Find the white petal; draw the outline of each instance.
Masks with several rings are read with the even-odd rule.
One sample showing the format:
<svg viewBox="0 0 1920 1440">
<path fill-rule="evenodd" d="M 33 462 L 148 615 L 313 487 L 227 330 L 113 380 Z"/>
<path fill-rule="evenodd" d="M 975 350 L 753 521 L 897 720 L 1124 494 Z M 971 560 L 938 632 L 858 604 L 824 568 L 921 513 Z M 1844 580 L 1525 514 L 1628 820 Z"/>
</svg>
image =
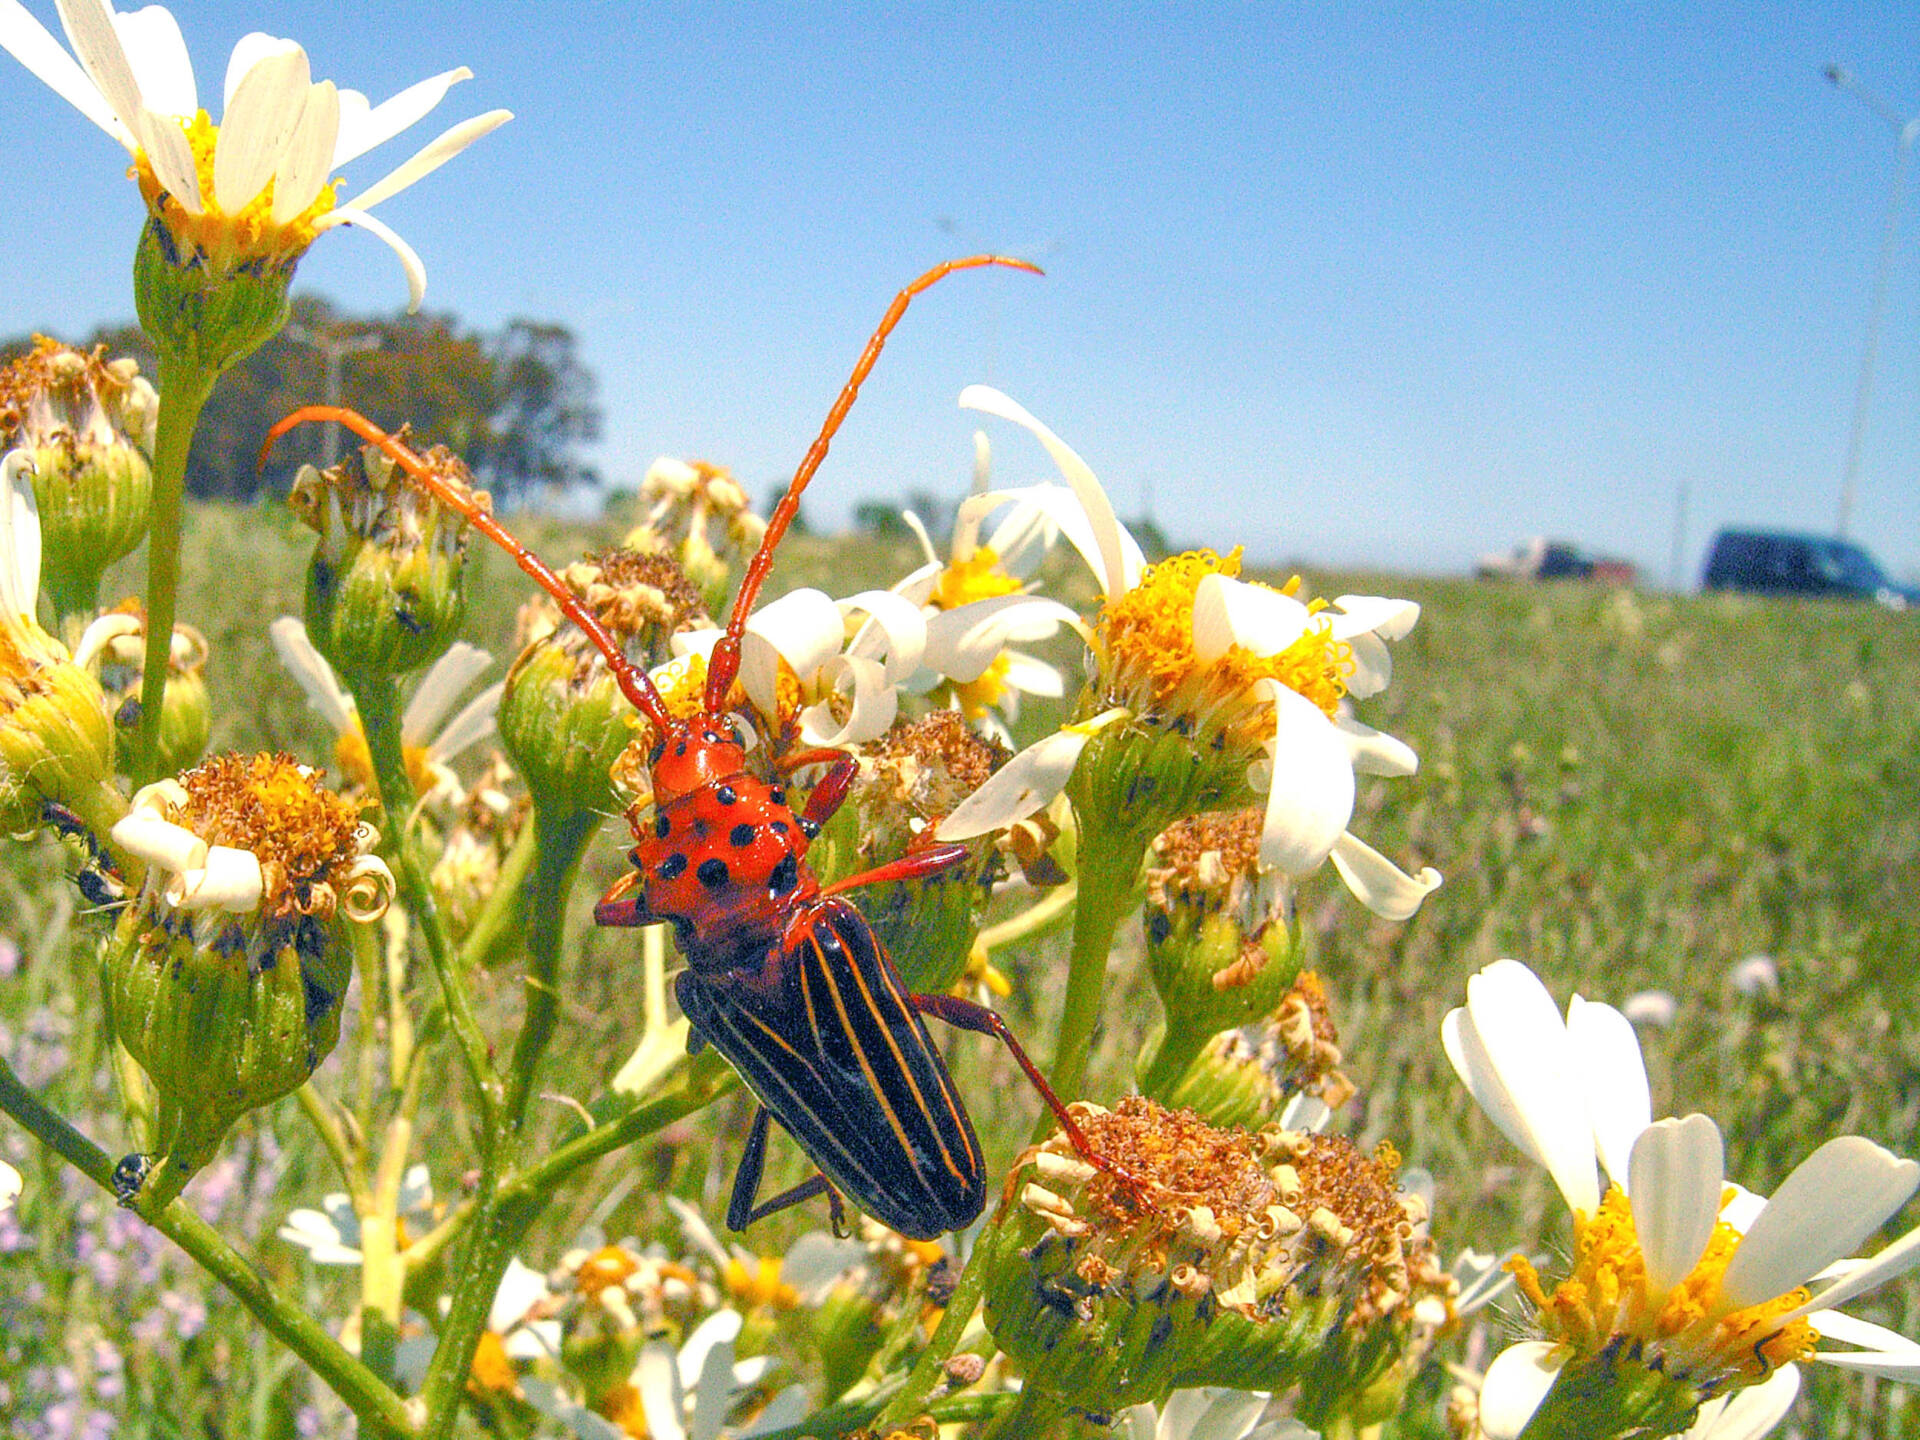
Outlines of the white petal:
<svg viewBox="0 0 1920 1440">
<path fill-rule="evenodd" d="M 1359 773 L 1395 777 L 1411 776 L 1418 771 L 1418 755 L 1409 745 L 1395 737 L 1368 726 L 1345 715 L 1340 715 L 1333 722 L 1346 743 L 1354 770 Z"/>
<path fill-rule="evenodd" d="M 1424 899 L 1442 884 L 1442 876 L 1433 867 L 1423 867 L 1418 876 L 1408 875 L 1379 852 L 1345 831 L 1336 839 L 1329 857 L 1349 891 L 1373 913 L 1391 921 L 1405 921 L 1417 912 Z"/>
<path fill-rule="evenodd" d="M 512 118 L 512 113 L 504 109 L 497 109 L 472 118 L 450 128 L 382 178 L 350 200 L 342 207 L 364 211 L 406 189 L 455 157 L 466 148 Z"/>
<path fill-rule="evenodd" d="M 4 1211 L 12 1207 L 22 1191 L 23 1185 L 22 1178 L 16 1169 L 4 1161 L 0 1161 L 0 1211 Z"/>
<path fill-rule="evenodd" d="M 1352 669 L 1347 678 L 1347 692 L 1353 699 L 1365 699 L 1385 689 L 1390 682 L 1392 673 L 1391 655 L 1384 643 L 1372 634 L 1359 634 L 1347 641 L 1352 659 Z"/>
<path fill-rule="evenodd" d="M 843 620 L 856 613 L 865 613 L 870 619 L 856 631 L 847 648 L 848 654 L 870 658 L 884 654 L 887 679 L 896 682 L 920 667 L 927 639 L 927 620 L 919 605 L 892 591 L 868 590 L 836 602 Z"/>
<path fill-rule="evenodd" d="M 136 803 L 110 830 L 114 842 L 154 867 L 173 874 L 199 868 L 205 863 L 208 847 L 204 840 L 166 819 L 154 809 Z"/>
<path fill-rule="evenodd" d="M 1479 1423 L 1486 1440 L 1516 1440 L 1553 1387 L 1562 1362 L 1549 1362 L 1555 1346 L 1545 1341 L 1528 1341 L 1507 1347 L 1491 1364 L 1482 1383 L 1479 1400 Z"/>
<path fill-rule="evenodd" d="M 193 70 L 182 33 L 173 15 L 161 5 L 150 5 L 136 12 L 116 14 L 113 18 L 123 53 L 135 77 L 144 107 L 162 115 L 194 120 L 199 108 Z"/>
<path fill-rule="evenodd" d="M 664 1341 L 650 1340 L 643 1345 L 631 1382 L 639 1390 L 647 1434 L 657 1440 L 685 1440 L 686 1433 L 682 1420 L 682 1389 L 675 1353 L 671 1345 Z"/>
<path fill-rule="evenodd" d="M 797 1425 L 813 1411 L 813 1406 L 810 1393 L 805 1386 L 796 1383 L 781 1390 L 753 1419 L 742 1433 L 743 1440 Z"/>
<path fill-rule="evenodd" d="M 331 163 L 334 167 L 343 166 L 410 127 L 435 108 L 453 84 L 472 78 L 472 71 L 462 66 L 418 82 L 393 96 L 377 107 L 368 107 L 366 97 L 355 92 L 356 100 L 353 104 L 342 103 L 342 122 Z"/>
<path fill-rule="evenodd" d="M 1467 1007 L 1450 1013 L 1443 1028 L 1444 1046 L 1458 1074 L 1497 1128 L 1551 1174 L 1572 1209 L 1587 1216 L 1597 1212 L 1600 1188 L 1584 1092 L 1571 1070 L 1565 1025 L 1547 990 L 1525 965 L 1503 959 L 1469 979 Z"/>
<path fill-rule="evenodd" d="M 1313 622 L 1310 610 L 1299 601 L 1269 587 L 1254 585 L 1222 574 L 1209 574 L 1200 581 L 1195 594 L 1192 621 L 1192 632 L 1196 657 L 1203 662 L 1215 661 L 1236 645 L 1262 658 L 1276 655 L 1295 642 Z"/>
<path fill-rule="evenodd" d="M 1332 602 L 1339 612 L 1334 618 L 1333 632 L 1336 639 L 1350 639 L 1361 633 L 1372 633 L 1388 641 L 1401 639 L 1417 624 L 1421 611 L 1417 602 L 1376 596 L 1341 595 Z"/>
<path fill-rule="evenodd" d="M 74 649 L 72 657 L 74 663 L 82 669 L 92 669 L 96 660 L 105 653 L 114 642 L 141 635 L 144 629 L 144 621 L 123 612 L 109 612 L 100 616 L 88 625 Z M 181 638 L 176 631 L 176 642 Z"/>
<path fill-rule="evenodd" d="M 1079 617 L 1070 608 L 1037 596 L 1014 594 L 992 597 L 935 614 L 927 619 L 925 664 L 939 673 L 963 684 L 977 679 L 1003 652 L 1008 644 L 1043 639 L 1056 632 L 1062 623 L 1073 624 Z"/>
<path fill-rule="evenodd" d="M 1090 525 L 1100 557 L 1099 571 L 1106 594 L 1121 594 L 1137 585 L 1145 565 L 1138 545 L 1119 523 L 1107 495 L 1085 462 L 1053 432 L 1012 399 L 990 387 L 975 384 L 963 390 L 958 403 L 963 408 L 979 410 L 1019 424 L 1038 439 L 1065 477 Z"/>
<path fill-rule="evenodd" d="M 803 682 L 811 678 L 828 657 L 839 653 L 846 634 L 839 607 L 821 590 L 805 588 L 790 592 L 762 608 L 749 620 L 743 637 L 739 680 L 751 701 L 769 715 L 776 709 L 779 662 L 784 661 Z"/>
<path fill-rule="evenodd" d="M 1745 1233 L 1723 1277 L 1721 1303 L 1728 1310 L 1760 1303 L 1794 1289 L 1834 1260 L 1849 1255 L 1913 1194 L 1920 1181 L 1920 1164 L 1899 1158 L 1862 1137 L 1842 1136 L 1823 1144 L 1786 1178 Z"/>
<path fill-rule="evenodd" d="M 144 109 L 135 121 L 138 139 L 161 186 L 189 212 L 197 215 L 206 212 L 205 200 L 190 143 L 178 124 L 169 117 Z"/>
<path fill-rule="evenodd" d="M 489 1312 L 488 1329 L 503 1335 L 525 1317 L 526 1313 L 549 1293 L 545 1276 L 513 1257 L 501 1279 Z"/>
<path fill-rule="evenodd" d="M 430 762 L 442 763 L 450 761 L 497 732 L 497 713 L 503 696 L 505 681 L 500 681 L 482 690 L 450 721 L 445 725 L 427 748 L 427 756 Z"/>
<path fill-rule="evenodd" d="M 312 644 L 303 622 L 293 616 L 282 616 L 269 625 L 270 640 L 281 662 L 300 686 L 310 702 L 338 736 L 358 729 L 357 707 L 353 697 L 342 687 L 330 665 Z"/>
<path fill-rule="evenodd" d="M 176 873 L 165 887 L 164 896 L 167 903 L 180 910 L 201 911 L 217 908 L 229 913 L 243 913 L 257 908 L 264 893 L 264 877 L 259 860 L 252 852 L 228 846 L 215 845 L 208 847 L 202 866 Z"/>
<path fill-rule="evenodd" d="M 223 80 L 223 117 L 230 114 L 239 85 L 259 62 L 270 57 L 289 55 L 303 49 L 296 41 L 251 31 L 238 41 L 231 52 Z"/>
<path fill-rule="evenodd" d="M 1916 1353 L 1909 1355 L 1889 1355 L 1877 1352 L 1818 1352 L 1813 1358 L 1819 1362 L 1855 1372 L 1908 1383 L 1920 1382 L 1920 1347 L 1916 1347 Z"/>
<path fill-rule="evenodd" d="M 1644 1256 L 1655 1301 L 1688 1274 L 1704 1253 L 1718 1219 L 1724 1172 L 1723 1143 L 1717 1127 L 1708 1117 L 1696 1114 L 1679 1120 L 1669 1119 L 1646 1126 L 1631 1149 L 1629 1189 L 1635 1232 Z"/>
<path fill-rule="evenodd" d="M 417 313 L 423 300 L 426 287 L 426 273 L 424 265 L 417 253 L 395 231 L 375 217 L 360 210 L 344 207 L 338 207 L 321 216 L 315 227 L 316 233 L 340 225 L 352 225 L 367 230 L 388 245 L 400 260 L 405 272 L 409 293 L 407 314 Z"/>
<path fill-rule="evenodd" d="M 1822 1343 L 1834 1341 L 1901 1360 L 1909 1360 L 1920 1356 L 1920 1345 L 1896 1331 L 1869 1321 L 1836 1310 L 1814 1310 L 1807 1318 L 1820 1337 Z"/>
<path fill-rule="evenodd" d="M 737 1312 L 729 1309 L 719 1311 L 705 1319 L 687 1338 L 678 1355 L 678 1367 L 682 1385 L 690 1388 L 699 1380 L 710 1350 L 723 1345 L 730 1349 L 743 1327 L 743 1317 Z"/>
<path fill-rule="evenodd" d="M 1800 1371 L 1790 1364 L 1781 1367 L 1764 1381 L 1703 1405 L 1695 1422 L 1684 1434 L 1683 1440 L 1760 1440 L 1774 1429 L 1792 1407 L 1800 1386 Z"/>
<path fill-rule="evenodd" d="M 110 7 L 99 0 L 57 0 L 57 6 L 70 47 L 92 82 L 129 134 L 137 134 L 142 99 L 136 75 L 125 57 Z"/>
<path fill-rule="evenodd" d="M 1570 1001 L 1567 1025 L 1573 1063 L 1583 1082 L 1597 1153 L 1613 1182 L 1628 1188 L 1630 1160 L 1634 1143 L 1652 1120 L 1650 1092 L 1639 1041 L 1630 1023 L 1614 1007 L 1587 1001 L 1577 995 Z M 1717 1212 L 1718 1186 L 1713 1191 Z"/>
<path fill-rule="evenodd" d="M 1002 828 L 1038 812 L 1062 793 L 1091 735 L 1081 730 L 1062 730 L 1046 737 L 1015 756 L 961 804 L 937 827 L 937 839 L 944 841 L 964 840 Z"/>
<path fill-rule="evenodd" d="M 1807 1303 L 1783 1318 L 1782 1323 L 1817 1309 L 1834 1307 L 1886 1283 L 1920 1264 L 1920 1228 L 1911 1231 L 1867 1261 L 1849 1268 L 1838 1282 L 1818 1292 Z"/>
<path fill-rule="evenodd" d="M 916 513 L 909 509 L 901 512 L 901 518 L 920 543 L 926 561 L 936 575 L 942 567 L 937 549 L 924 523 Z"/>
<path fill-rule="evenodd" d="M 19 616 L 34 619 L 37 609 L 42 550 L 36 498 L 30 477 L 33 467 L 27 450 L 17 449 L 0 458 L 0 604 L 4 604 L 8 618 Z"/>
<path fill-rule="evenodd" d="M 1306 698 L 1270 679 L 1260 681 L 1255 688 L 1274 706 L 1275 736 L 1271 750 L 1272 769 L 1259 853 L 1264 864 L 1294 876 L 1309 873 L 1326 860 L 1352 816 L 1355 790 L 1354 772 L 1345 743 L 1323 712 Z"/>
<path fill-rule="evenodd" d="M 1247 1435 L 1270 1401 L 1271 1393 L 1211 1387 L 1188 1392 L 1176 1392 L 1169 1402 L 1169 1407 L 1185 1393 L 1200 1397 L 1201 1404 L 1184 1429 L 1168 1428 L 1169 1436 L 1184 1436 L 1186 1440 L 1240 1440 Z"/>
<path fill-rule="evenodd" d="M 1006 684 L 1013 690 L 1028 695 L 1056 698 L 1064 697 L 1065 688 L 1064 678 L 1057 668 L 1035 657 L 1013 650 L 1006 650 L 1005 654 L 1008 664 L 1003 677 Z"/>
<path fill-rule="evenodd" d="M 1058 537 L 1060 528 L 1056 520 L 1044 509 L 1030 502 L 1017 501 L 994 529 L 987 543 L 997 556 L 1002 567 L 1015 576 L 1024 578 L 1034 571 Z"/>
<path fill-rule="evenodd" d="M 430 669 L 413 694 L 402 716 L 401 736 L 404 746 L 424 746 L 455 702 L 493 663 L 493 657 L 485 649 L 459 640 Z"/>
<path fill-rule="evenodd" d="M 17 0 L 0 0 L 0 46 L 16 57 L 32 74 L 131 152 L 138 146 L 127 123 L 121 119 L 73 55 Z"/>
<path fill-rule="evenodd" d="M 430 1211 L 432 1204 L 432 1187 L 429 1168 L 426 1164 L 417 1162 L 405 1171 L 397 1198 L 397 1210 L 400 1215 L 415 1215 Z"/>
<path fill-rule="evenodd" d="M 306 52 L 297 47 L 267 54 L 244 75 L 235 90 L 221 122 L 214 156 L 214 200 L 222 211 L 233 215 L 257 197 L 273 176 L 298 126 L 312 84 Z"/>
<path fill-rule="evenodd" d="M 883 665 L 863 657 L 832 656 L 819 668 L 818 679 L 832 692 L 852 699 L 844 725 L 839 721 L 827 699 L 805 708 L 801 713 L 802 739 L 807 745 L 838 748 L 866 743 L 886 733 L 898 712 L 898 690 L 888 682 Z"/>
<path fill-rule="evenodd" d="M 317 198 L 329 177 L 331 156 L 340 117 L 338 91 L 330 80 L 311 86 L 303 112 L 274 174 L 273 223 L 284 225 L 305 211 Z"/>
</svg>

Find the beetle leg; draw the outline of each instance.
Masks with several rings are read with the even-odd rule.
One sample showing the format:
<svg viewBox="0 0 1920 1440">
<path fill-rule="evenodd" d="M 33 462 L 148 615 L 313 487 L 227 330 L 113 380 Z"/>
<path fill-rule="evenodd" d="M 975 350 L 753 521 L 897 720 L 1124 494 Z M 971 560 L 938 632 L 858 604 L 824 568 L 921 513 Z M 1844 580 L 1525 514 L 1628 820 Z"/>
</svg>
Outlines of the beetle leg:
<svg viewBox="0 0 1920 1440">
<path fill-rule="evenodd" d="M 967 847 L 957 843 L 934 845 L 928 849 L 908 854 L 885 864 L 836 882 L 820 891 L 823 896 L 832 896 L 854 888 L 893 881 L 929 878 L 966 860 L 969 854 Z M 923 998 L 940 998 L 914 996 L 916 1003 Z"/>
<path fill-rule="evenodd" d="M 1099 1154 L 1072 1115 L 997 1012 L 972 1001 L 949 995 L 913 994 L 908 998 L 915 1009 L 962 1029 L 993 1036 L 1002 1041 L 1054 1114 L 1074 1150 L 1091 1165 L 1111 1175 L 1139 1193 L 1147 1189 L 1145 1180 Z"/>
<path fill-rule="evenodd" d="M 837 1238 L 847 1238 L 844 1202 L 823 1174 L 819 1172 L 761 1205 L 754 1203 L 762 1176 L 771 1115 L 766 1106 L 757 1107 L 738 1169 L 727 1212 L 727 1224 L 730 1231 L 741 1232 L 759 1220 L 824 1193 L 829 1197 L 831 1224 Z"/>
</svg>

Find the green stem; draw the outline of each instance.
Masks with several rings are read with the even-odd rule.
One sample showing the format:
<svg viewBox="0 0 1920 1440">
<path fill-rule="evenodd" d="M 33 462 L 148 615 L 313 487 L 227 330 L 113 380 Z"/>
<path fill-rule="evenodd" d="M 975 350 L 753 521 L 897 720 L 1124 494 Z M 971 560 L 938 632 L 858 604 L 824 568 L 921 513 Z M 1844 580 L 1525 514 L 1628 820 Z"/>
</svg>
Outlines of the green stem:
<svg viewBox="0 0 1920 1440">
<path fill-rule="evenodd" d="M 132 771 L 136 789 L 159 778 L 161 727 L 180 572 L 179 555 L 183 525 L 185 480 L 188 455 L 198 419 L 218 377 L 193 361 L 162 356 L 158 364 L 159 401 L 152 469 L 152 490 L 145 603 L 147 624 L 140 702 L 140 727 Z"/>
<path fill-rule="evenodd" d="M 988 1272 L 994 1263 L 1003 1227 L 996 1222 L 983 1228 L 937 1326 L 905 1382 L 876 1418 L 873 1428 L 883 1435 L 890 1427 L 902 1426 L 922 1412 L 927 1398 L 941 1377 L 943 1367 L 956 1349 L 982 1297 Z"/>
<path fill-rule="evenodd" d="M 870 1395 L 854 1400 L 841 1401 L 823 1408 L 795 1425 L 760 1433 L 755 1440 L 834 1440 L 869 1427 L 879 1407 L 876 1397 Z M 957 1424 L 990 1418 L 1007 1410 L 1015 1403 L 1017 1396 L 1006 1392 L 954 1395 L 930 1403 L 917 1413 L 930 1415 L 940 1425 Z"/>
<path fill-rule="evenodd" d="M 500 872 L 461 944 L 460 956 L 463 970 L 490 967 L 505 958 L 522 938 L 526 916 L 525 886 L 534 864 L 537 842 L 532 823 L 524 824 L 501 864 Z"/>
<path fill-rule="evenodd" d="M 400 706 L 397 686 L 390 677 L 348 676 L 348 684 L 356 699 L 385 810 L 383 845 L 394 868 L 403 899 L 422 932 L 440 986 L 450 1024 L 479 1097 L 483 1134 L 491 1136 L 498 1130 L 504 1087 L 493 1067 L 490 1046 L 480 1026 L 453 944 L 406 822 L 414 789 L 406 771 L 400 729 Z"/>
<path fill-rule="evenodd" d="M 535 1076 L 558 1019 L 558 976 L 560 956 L 564 944 L 567 903 L 581 860 L 600 824 L 600 817 L 590 812 L 574 811 L 556 815 L 537 804 L 526 828 L 534 832 L 536 853 L 527 937 L 528 962 L 525 977 L 525 1017 L 509 1064 L 500 1140 L 509 1143 L 521 1132 Z"/>
<path fill-rule="evenodd" d="M 1066 993 L 1052 1068 L 1048 1080 L 1065 1102 L 1081 1098 L 1093 1037 L 1100 1016 L 1107 962 L 1120 921 L 1134 908 L 1134 886 L 1152 835 L 1115 821 L 1112 817 L 1079 815 L 1078 890 Z M 1044 1112 L 1033 1137 L 1038 1140 L 1053 1128 L 1052 1114 Z"/>
<path fill-rule="evenodd" d="M 408 1440 L 414 1435 L 401 1400 L 303 1310 L 273 1288 L 263 1275 L 222 1237 L 181 1201 L 175 1201 L 153 1218 L 154 1226 L 224 1285 L 273 1336 L 302 1359 L 347 1404 L 370 1434 Z M 0 1108 L 104 1190 L 112 1191 L 113 1160 L 26 1087 L 4 1061 L 0 1059 Z"/>
</svg>

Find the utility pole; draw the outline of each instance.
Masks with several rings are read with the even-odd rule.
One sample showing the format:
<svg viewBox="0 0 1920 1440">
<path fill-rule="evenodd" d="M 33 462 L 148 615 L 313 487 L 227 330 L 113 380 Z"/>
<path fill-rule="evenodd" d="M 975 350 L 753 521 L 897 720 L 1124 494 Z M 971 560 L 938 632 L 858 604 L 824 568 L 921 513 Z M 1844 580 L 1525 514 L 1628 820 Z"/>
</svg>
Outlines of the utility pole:
<svg viewBox="0 0 1920 1440">
<path fill-rule="evenodd" d="M 323 356 L 323 404 L 336 407 L 341 403 L 343 360 L 349 355 L 378 349 L 384 341 L 377 332 L 337 334 L 327 329 L 318 329 L 291 321 L 284 328 L 284 332 L 291 340 L 313 346 Z M 321 469 L 329 468 L 337 462 L 340 446 L 340 434 L 338 425 L 329 422 L 323 429 Z"/>
</svg>

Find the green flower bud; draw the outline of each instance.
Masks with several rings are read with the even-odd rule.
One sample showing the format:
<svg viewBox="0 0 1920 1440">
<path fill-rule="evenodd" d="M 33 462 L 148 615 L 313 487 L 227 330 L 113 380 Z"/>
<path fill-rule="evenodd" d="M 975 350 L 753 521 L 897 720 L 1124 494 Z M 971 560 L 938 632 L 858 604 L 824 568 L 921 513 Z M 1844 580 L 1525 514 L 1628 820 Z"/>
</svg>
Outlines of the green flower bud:
<svg viewBox="0 0 1920 1440">
<path fill-rule="evenodd" d="M 1314 971 L 1301 972 L 1272 1016 L 1262 1026 L 1232 1030 L 1213 1038 L 1171 1086 L 1167 1103 L 1194 1111 L 1214 1125 L 1259 1129 L 1294 1113 L 1289 1107 L 1309 1098 L 1331 1112 L 1348 1102 L 1356 1087 L 1338 1067 L 1343 1059 L 1324 989 Z"/>
<path fill-rule="evenodd" d="M 924 848 L 938 819 L 983 783 L 1007 755 L 972 731 L 957 712 L 942 710 L 910 723 L 898 723 L 887 735 L 862 747 L 859 774 L 846 802 L 809 850 L 809 859 L 825 884 Z M 861 907 L 894 960 L 910 991 L 935 994 L 950 989 L 965 972 L 1000 865 L 992 841 L 985 836 L 971 843 L 971 858 L 932 877 L 863 888 Z"/>
<path fill-rule="evenodd" d="M 38 504 L 45 554 L 43 580 L 61 615 L 93 611 L 101 572 L 137 547 L 147 530 L 152 486 L 151 463 L 159 398 L 131 358 L 106 363 L 102 346 L 87 354 L 38 336 L 33 350 L 0 371 L 0 444 L 25 451 Z"/>
<path fill-rule="evenodd" d="M 395 882 L 384 864 L 370 853 L 376 838 L 349 804 L 320 786 L 318 773 L 281 755 L 227 756 L 142 790 L 112 833 L 117 845 L 147 865 L 146 876 L 103 952 L 103 982 L 109 1028 L 151 1080 L 160 1101 L 153 1150 L 136 1191 L 125 1200 L 150 1216 L 175 1196 L 241 1115 L 293 1091 L 310 1076 L 338 1040 L 341 1005 L 352 970 L 348 924 L 376 921 L 389 903 Z"/>
<path fill-rule="evenodd" d="M 133 270 L 137 316 L 161 357 L 163 379 L 171 366 L 210 381 L 255 350 L 281 329 L 289 315 L 288 293 L 295 265 L 304 243 L 290 253 L 264 256 L 229 255 L 202 247 L 158 218 L 150 218 L 141 234 Z"/>
<path fill-rule="evenodd" d="M 294 509 L 321 537 L 307 573 L 306 624 L 311 643 L 353 687 L 365 680 L 393 678 L 434 662 L 451 646 L 465 617 L 466 522 L 460 514 L 446 509 L 379 448 L 367 445 L 327 471 L 303 465 L 288 497 Z M 420 457 L 452 485 L 470 490 L 470 478 L 463 464 L 443 447 L 433 447 Z M 485 492 L 472 492 L 478 504 L 490 504 Z"/>
<path fill-rule="evenodd" d="M 508 676 L 497 719 L 503 747 L 522 775 L 537 805 L 559 813 L 603 813 L 617 807 L 613 770 L 635 737 L 635 715 L 604 659 L 576 627 L 561 622 L 557 608 L 542 600 L 522 611 L 523 648 Z M 591 557 L 560 573 L 637 666 L 648 669 L 668 659 L 673 634 L 710 624 L 697 592 L 670 558 L 622 549 Z"/>
<path fill-rule="evenodd" d="M 1141 845 L 1184 817 L 1247 803 L 1253 796 L 1246 777 L 1251 751 L 1198 743 L 1190 728 L 1149 715 L 1134 714 L 1100 728 L 1088 741 L 1066 787 L 1083 830 L 1099 829 L 1137 838 Z"/>
<path fill-rule="evenodd" d="M 1446 1317 L 1451 1281 L 1437 1266 L 1424 1232 L 1424 1205 L 1394 1186 L 1396 1155 L 1361 1156 L 1346 1140 L 1269 1128 L 1259 1134 L 1220 1130 L 1136 1096 L 1112 1112 L 1076 1106 L 1093 1149 L 1133 1177 L 1125 1182 L 1086 1163 L 1058 1136 L 1027 1152 L 1016 1167 L 1032 1174 L 992 1230 L 985 1317 L 993 1337 L 1024 1369 L 1027 1382 L 1070 1407 L 1103 1411 L 1164 1396 L 1171 1389 L 1213 1384 L 1247 1390 L 1298 1389 L 1300 1417 L 1311 1422 L 1377 1405 L 1379 1382 L 1401 1359 L 1423 1348 Z"/>
</svg>

